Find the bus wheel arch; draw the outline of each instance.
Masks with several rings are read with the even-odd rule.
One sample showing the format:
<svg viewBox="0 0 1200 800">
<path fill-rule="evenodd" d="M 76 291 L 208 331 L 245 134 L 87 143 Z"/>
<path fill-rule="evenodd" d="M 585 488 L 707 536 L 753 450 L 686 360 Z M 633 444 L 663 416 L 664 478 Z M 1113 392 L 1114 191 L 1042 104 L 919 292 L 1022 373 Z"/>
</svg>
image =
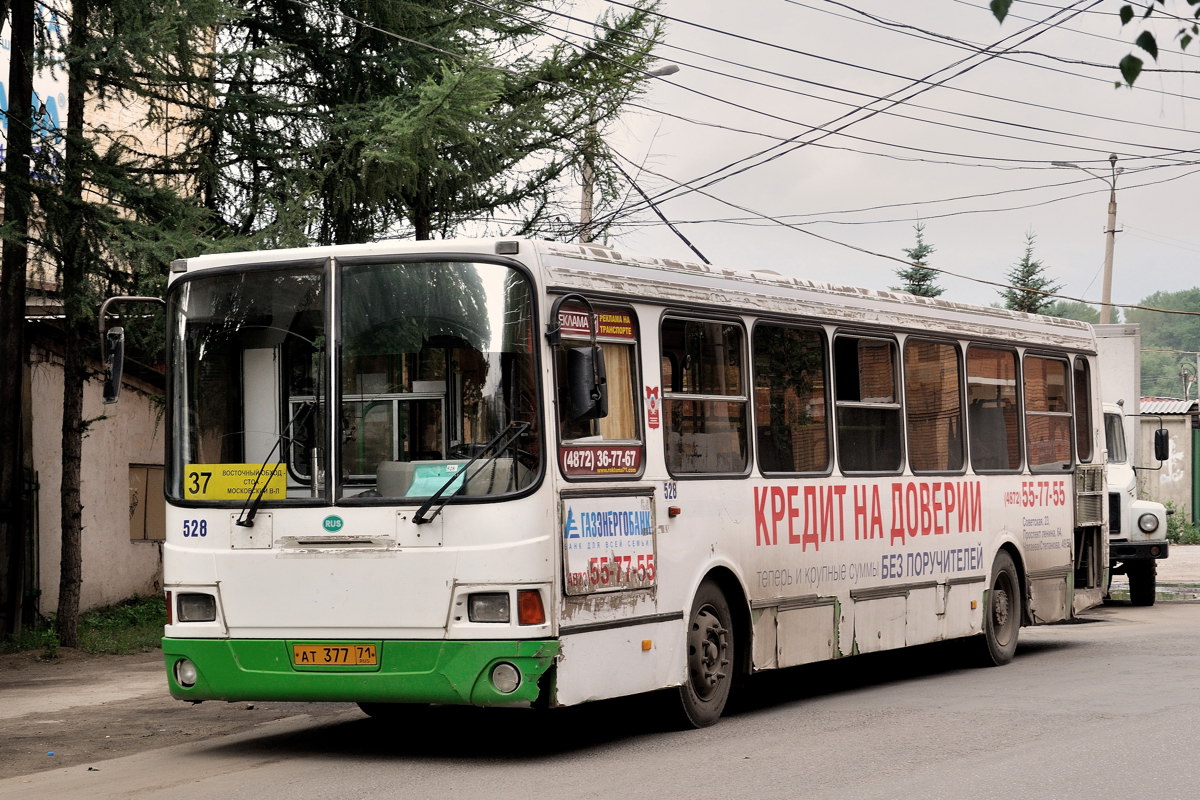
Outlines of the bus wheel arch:
<svg viewBox="0 0 1200 800">
<path fill-rule="evenodd" d="M 683 721 L 689 726 L 699 728 L 714 724 L 724 711 L 733 688 L 748 672 L 750 618 L 744 594 L 732 573 L 720 568 L 709 573 L 698 586 L 685 622 L 685 668 L 684 679 L 678 690 Z"/>
</svg>

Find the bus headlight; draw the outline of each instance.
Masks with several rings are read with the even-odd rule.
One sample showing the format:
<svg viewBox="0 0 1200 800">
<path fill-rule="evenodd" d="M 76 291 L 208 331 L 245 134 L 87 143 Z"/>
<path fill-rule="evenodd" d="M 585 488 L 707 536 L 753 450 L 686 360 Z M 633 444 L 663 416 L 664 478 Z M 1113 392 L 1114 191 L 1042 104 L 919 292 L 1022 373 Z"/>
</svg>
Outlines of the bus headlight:
<svg viewBox="0 0 1200 800">
<path fill-rule="evenodd" d="M 1138 528 L 1144 533 L 1149 534 L 1155 532 L 1159 526 L 1159 522 L 1157 516 L 1152 513 L 1145 513 L 1140 516 L 1138 520 Z"/>
<path fill-rule="evenodd" d="M 502 662 L 493 667 L 490 677 L 492 684 L 497 691 L 503 694 L 509 694 L 515 691 L 521 684 L 521 673 L 512 663 Z"/>
<path fill-rule="evenodd" d="M 216 603 L 214 595 L 194 593 L 180 593 L 177 599 L 177 619 L 181 622 L 211 622 L 216 620 Z"/>
<path fill-rule="evenodd" d="M 468 617 L 471 622 L 509 623 L 510 619 L 510 601 L 508 592 L 500 593 L 494 592 L 490 593 L 473 593 L 468 596 Z"/>
</svg>

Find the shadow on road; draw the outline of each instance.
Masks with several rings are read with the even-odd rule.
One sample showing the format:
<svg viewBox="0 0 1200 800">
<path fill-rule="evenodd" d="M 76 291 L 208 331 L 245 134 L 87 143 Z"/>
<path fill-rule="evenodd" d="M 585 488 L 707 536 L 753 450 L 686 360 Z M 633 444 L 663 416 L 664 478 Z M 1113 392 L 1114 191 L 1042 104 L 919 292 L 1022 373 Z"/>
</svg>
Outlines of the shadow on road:
<svg viewBox="0 0 1200 800">
<path fill-rule="evenodd" d="M 386 719 L 365 716 L 299 731 L 214 745 L 215 752 L 266 757 L 302 754 L 356 758 L 414 758 L 429 762 L 506 761 L 546 758 L 608 745 L 627 744 L 642 736 L 689 735 L 677 721 L 675 690 L 666 690 L 655 694 L 601 701 L 573 707 L 547 710 L 437 706 L 403 706 Z M 841 695 L 911 680 L 922 680 L 980 667 L 976 641 L 939 643 L 767 672 L 750 677 L 737 687 L 734 702 L 726 712 L 728 718 L 748 718 L 814 698 Z M 1021 642 L 1016 658 L 1029 659 L 1074 646 L 1069 642 Z"/>
</svg>

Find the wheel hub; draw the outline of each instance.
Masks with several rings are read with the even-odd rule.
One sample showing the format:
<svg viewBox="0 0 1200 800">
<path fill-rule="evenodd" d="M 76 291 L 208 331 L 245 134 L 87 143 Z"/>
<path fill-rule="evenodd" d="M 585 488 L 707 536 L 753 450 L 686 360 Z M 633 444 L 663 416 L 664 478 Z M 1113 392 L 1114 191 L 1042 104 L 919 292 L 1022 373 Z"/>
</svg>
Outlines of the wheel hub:
<svg viewBox="0 0 1200 800">
<path fill-rule="evenodd" d="M 727 676 L 728 658 L 728 631 L 710 609 L 706 608 L 698 613 L 693 623 L 689 644 L 689 670 L 692 683 L 699 695 L 709 696 Z"/>
<path fill-rule="evenodd" d="M 1002 627 L 1006 625 L 1008 621 L 1010 610 L 1010 599 L 1007 591 L 998 588 L 994 590 L 993 609 L 993 619 L 997 626 Z"/>
</svg>

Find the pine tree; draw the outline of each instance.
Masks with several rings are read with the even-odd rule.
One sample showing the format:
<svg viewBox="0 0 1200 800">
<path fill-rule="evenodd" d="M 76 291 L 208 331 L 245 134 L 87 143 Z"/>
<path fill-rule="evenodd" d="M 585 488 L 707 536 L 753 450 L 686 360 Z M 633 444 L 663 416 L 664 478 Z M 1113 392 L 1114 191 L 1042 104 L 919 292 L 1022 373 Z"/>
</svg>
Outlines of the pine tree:
<svg viewBox="0 0 1200 800">
<path fill-rule="evenodd" d="M 1007 277 L 1010 288 L 1000 291 L 1006 309 L 1031 313 L 1041 313 L 1044 308 L 1053 301 L 1052 295 L 1062 287 L 1046 275 L 1046 268 L 1042 261 L 1034 259 L 1033 255 L 1036 235 L 1029 231 L 1026 235 L 1026 247 L 1022 259 L 1008 272 Z"/>
<path fill-rule="evenodd" d="M 936 284 L 937 271 L 928 267 L 927 259 L 936 249 L 924 240 L 924 223 L 917 223 L 915 227 L 916 243 L 914 247 L 902 251 L 911 263 L 908 267 L 896 271 L 897 276 L 904 280 L 904 286 L 890 287 L 896 291 L 902 291 L 920 296 L 933 298 L 941 295 L 945 290 Z"/>
<path fill-rule="evenodd" d="M 89 360 L 97 357 L 96 314 L 101 296 L 117 287 L 147 293 L 146 278 L 161 286 L 170 258 L 198 249 L 203 225 L 197 220 L 200 209 L 185 184 L 170 178 L 185 173 L 187 154 L 138 139 L 127 132 L 116 132 L 88 120 L 94 108 L 116 101 L 132 109 L 172 99 L 183 105 L 199 77 L 196 70 L 206 48 L 207 32 L 222 15 L 218 0 L 73 0 L 64 12 L 66 39 L 49 38 L 42 43 L 46 58 L 64 61 L 67 74 L 67 118 L 62 130 L 46 130 L 35 173 L 46 178 L 33 184 L 41 217 L 40 257 L 53 264 L 63 310 L 62 339 L 64 377 L 60 500 L 61 532 L 60 581 L 56 623 L 59 640 L 63 646 L 76 646 L 82 573 L 82 510 L 80 484 L 83 441 L 92 422 L 83 418 L 84 391 L 89 375 Z M 150 116 L 142 137 L 149 139 L 166 131 Z"/>
<path fill-rule="evenodd" d="M 543 23 L 549 13 L 513 0 L 485 4 L 448 0 L 377 0 L 368 4 L 343 0 L 243 0 L 239 19 L 221 29 L 212 103 L 195 130 L 207 155 L 204 173 L 205 201 L 232 234 L 270 245 L 360 242 L 387 236 L 444 237 L 460 231 L 528 234 L 545 230 L 556 212 L 563 177 L 580 162 L 583 141 L 593 121 L 610 116 L 640 90 L 658 32 L 645 3 L 623 15 L 607 15 L 586 48 L 560 44 L 547 48 Z"/>
</svg>

